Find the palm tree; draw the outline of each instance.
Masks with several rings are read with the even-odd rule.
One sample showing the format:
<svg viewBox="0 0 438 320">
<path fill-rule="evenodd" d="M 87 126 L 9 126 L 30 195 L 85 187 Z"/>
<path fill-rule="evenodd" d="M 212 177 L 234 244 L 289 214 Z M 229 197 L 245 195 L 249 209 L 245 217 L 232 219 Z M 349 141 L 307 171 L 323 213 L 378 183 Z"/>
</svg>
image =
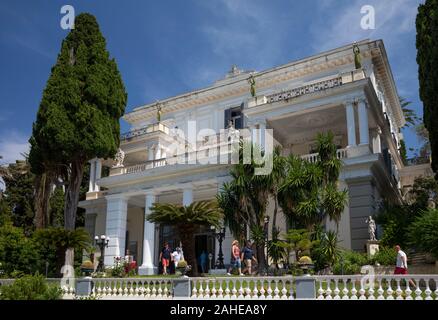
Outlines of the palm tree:
<svg viewBox="0 0 438 320">
<path fill-rule="evenodd" d="M 46 250 L 46 254 L 49 254 L 51 250 L 56 252 L 57 262 L 57 270 L 61 272 L 61 266 L 65 264 L 67 252 L 73 252 L 73 249 L 81 251 L 90 247 L 91 241 L 89 234 L 85 229 L 81 228 L 73 230 L 66 230 L 61 227 L 51 227 L 37 230 L 34 235 L 37 243 L 38 243 Z"/>
<path fill-rule="evenodd" d="M 406 121 L 405 127 L 415 127 L 420 119 L 416 114 L 416 112 L 412 109 L 407 107 L 413 103 L 405 98 L 401 97 L 399 97 L 400 104 Z"/>
<path fill-rule="evenodd" d="M 231 177 L 233 178 L 231 182 L 224 184 L 222 190 L 217 196 L 217 200 L 224 213 L 224 222 L 228 226 L 235 237 L 241 241 L 245 239 L 245 231 L 248 227 L 250 231 L 257 248 L 257 258 L 259 262 L 259 270 L 265 270 L 265 264 L 264 237 L 261 236 L 261 231 L 263 227 L 268 203 L 272 188 L 273 180 L 271 174 L 263 175 L 255 175 L 256 169 L 263 166 L 255 162 L 252 156 L 250 163 L 243 163 L 243 150 L 251 150 L 252 154 L 258 153 L 264 155 L 260 150 L 258 145 L 250 145 L 249 143 L 241 141 L 239 145 L 239 163 L 235 165 L 230 172 Z M 274 155 L 267 155 L 266 161 L 272 161 L 268 158 Z"/>
<path fill-rule="evenodd" d="M 196 226 L 203 225 L 219 227 L 223 219 L 223 214 L 221 210 L 217 205 L 216 201 L 198 201 L 186 206 L 176 204 L 160 203 L 154 203 L 150 209 L 152 212 L 148 215 L 147 220 L 154 223 L 168 224 L 175 225 L 178 229 L 183 247 L 186 248 L 185 253 L 185 258 L 188 262 L 190 264 L 196 268 L 195 245 L 193 236 Z"/>
<path fill-rule="evenodd" d="M 333 134 L 329 132 L 325 134 L 318 134 L 317 139 L 318 161 L 311 163 L 296 156 L 291 155 L 287 158 L 286 175 L 283 183 L 280 187 L 278 193 L 279 203 L 288 221 L 290 226 L 299 227 L 306 227 L 309 231 L 313 229 L 315 225 L 322 223 L 326 217 L 334 221 L 338 224 L 347 200 L 347 190 L 339 191 L 337 183 L 342 164 L 342 162 L 337 158 L 336 147 L 333 142 Z"/>
</svg>

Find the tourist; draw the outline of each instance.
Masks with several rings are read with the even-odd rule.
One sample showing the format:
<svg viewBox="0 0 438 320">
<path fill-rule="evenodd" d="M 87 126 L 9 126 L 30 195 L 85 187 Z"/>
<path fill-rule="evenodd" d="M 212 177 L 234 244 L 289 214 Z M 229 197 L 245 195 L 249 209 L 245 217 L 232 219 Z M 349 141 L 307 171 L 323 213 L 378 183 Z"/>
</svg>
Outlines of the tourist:
<svg viewBox="0 0 438 320">
<path fill-rule="evenodd" d="M 174 263 L 175 269 L 178 268 L 178 263 L 183 260 L 182 251 L 180 247 L 177 247 L 173 253 L 172 254 L 173 261 Z"/>
<path fill-rule="evenodd" d="M 171 252 L 172 252 L 168 243 L 166 242 L 160 254 L 160 257 L 159 257 L 162 264 L 163 270 L 163 275 L 167 275 L 167 269 L 170 265 L 171 257 Z"/>
<path fill-rule="evenodd" d="M 207 269 L 207 263 L 208 255 L 206 251 L 207 250 L 203 250 L 199 258 L 201 268 L 202 272 L 202 273 L 206 273 Z"/>
<path fill-rule="evenodd" d="M 252 273 L 252 261 L 254 260 L 255 263 L 257 263 L 257 261 L 254 255 L 254 252 L 251 246 L 251 242 L 247 240 L 245 248 L 242 250 L 241 259 L 242 260 L 243 260 L 245 264 L 245 269 L 241 272 L 244 274 L 245 274 L 246 270 L 250 276 Z"/>
<path fill-rule="evenodd" d="M 232 243 L 231 254 L 232 252 L 232 259 L 231 264 L 232 262 L 232 267 L 237 268 L 239 275 L 241 275 L 242 277 L 243 274 L 241 270 L 241 259 L 240 254 L 241 252 L 238 241 L 236 240 L 235 239 Z M 231 275 L 230 271 L 229 273 L 228 271 L 228 275 Z"/>
<path fill-rule="evenodd" d="M 395 249 L 397 253 L 396 266 L 394 272 L 395 275 L 407 275 L 408 273 L 407 268 L 408 270 L 407 263 L 407 256 L 405 252 L 401 250 L 400 246 L 396 244 Z M 412 278 L 411 280 L 410 278 L 409 283 L 412 287 L 417 288 L 417 285 L 413 282 Z"/>
<path fill-rule="evenodd" d="M 400 246 L 396 244 L 395 249 L 397 253 L 396 266 L 394 272 L 394 274 L 398 274 L 405 275 L 407 274 L 407 256 L 405 252 L 401 250 Z"/>
</svg>

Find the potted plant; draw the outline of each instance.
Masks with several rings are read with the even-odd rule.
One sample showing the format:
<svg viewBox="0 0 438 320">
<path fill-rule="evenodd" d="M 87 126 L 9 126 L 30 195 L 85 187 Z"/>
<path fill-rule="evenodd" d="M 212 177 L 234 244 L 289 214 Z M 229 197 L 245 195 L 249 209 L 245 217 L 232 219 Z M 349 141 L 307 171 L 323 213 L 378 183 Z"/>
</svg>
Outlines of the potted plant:
<svg viewBox="0 0 438 320">
<path fill-rule="evenodd" d="M 308 256 L 303 256 L 299 259 L 298 263 L 301 269 L 303 270 L 304 274 L 308 275 L 309 274 L 308 271 L 309 269 L 313 269 L 314 265 L 312 259 Z"/>
<path fill-rule="evenodd" d="M 184 276 L 191 270 L 191 266 L 189 266 L 185 260 L 180 260 L 182 261 L 179 261 L 176 267 L 176 272 L 177 272 L 183 276 Z"/>
<path fill-rule="evenodd" d="M 93 262 L 89 260 L 85 260 L 81 265 L 80 270 L 81 268 L 81 272 L 85 273 L 85 276 L 90 276 L 90 274 L 94 272 L 94 264 Z"/>
</svg>

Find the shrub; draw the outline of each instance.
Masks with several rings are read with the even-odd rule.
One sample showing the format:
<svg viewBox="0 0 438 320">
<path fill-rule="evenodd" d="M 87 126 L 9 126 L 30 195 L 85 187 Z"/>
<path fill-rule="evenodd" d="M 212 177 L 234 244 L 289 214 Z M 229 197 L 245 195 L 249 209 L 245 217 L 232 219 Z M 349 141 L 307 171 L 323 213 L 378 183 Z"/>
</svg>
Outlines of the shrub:
<svg viewBox="0 0 438 320">
<path fill-rule="evenodd" d="M 438 258 L 438 210 L 438 209 L 425 211 L 423 215 L 417 218 L 409 228 L 408 233 L 409 242 L 416 248 L 424 252 L 431 253 L 434 257 Z"/>
<path fill-rule="evenodd" d="M 188 264 L 187 263 L 185 260 L 182 260 L 178 262 L 177 267 L 178 268 L 186 268 Z"/>
<path fill-rule="evenodd" d="M 16 280 L 10 285 L 0 286 L 0 299 L 3 300 L 56 300 L 61 298 L 62 292 L 59 286 L 51 285 L 48 284 L 45 279 L 42 275 L 37 274 L 35 275 L 28 275 L 23 277 Z"/>
<path fill-rule="evenodd" d="M 394 265 L 396 261 L 397 253 L 392 247 L 380 247 L 378 252 L 371 258 L 371 263 L 374 264 L 378 263 L 378 264 L 386 266 Z"/>
<path fill-rule="evenodd" d="M 41 261 L 39 253 L 33 241 L 25 236 L 23 229 L 16 227 L 9 223 L 8 223 L 0 227 L 0 261 L 2 265 L 1 269 L 3 270 L 4 276 L 10 276 L 14 272 L 19 272 L 28 274 L 32 274 L 41 269 Z"/>
<path fill-rule="evenodd" d="M 366 254 L 360 253 L 353 251 L 347 250 L 343 250 L 345 251 L 341 251 L 340 256 L 337 262 L 333 266 L 333 274 L 356 274 L 360 273 L 361 267 L 365 265 L 369 264 Z"/>
</svg>

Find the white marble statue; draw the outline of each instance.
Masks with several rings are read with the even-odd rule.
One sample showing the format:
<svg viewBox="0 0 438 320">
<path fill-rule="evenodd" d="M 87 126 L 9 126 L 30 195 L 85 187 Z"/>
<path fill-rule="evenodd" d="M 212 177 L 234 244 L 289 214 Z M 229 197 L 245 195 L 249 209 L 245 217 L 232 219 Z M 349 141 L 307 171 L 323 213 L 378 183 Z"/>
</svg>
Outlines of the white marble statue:
<svg viewBox="0 0 438 320">
<path fill-rule="evenodd" d="M 120 148 L 119 148 L 115 156 L 115 159 L 114 159 L 116 163 L 115 162 L 114 168 L 123 167 L 123 163 L 124 161 L 125 155 L 124 151 Z"/>
<path fill-rule="evenodd" d="M 368 224 L 368 231 L 370 236 L 370 240 L 372 241 L 376 241 L 377 240 L 375 235 L 376 229 L 376 224 L 374 220 L 373 221 L 372 216 L 369 216 L 366 220 L 365 222 Z"/>
</svg>

